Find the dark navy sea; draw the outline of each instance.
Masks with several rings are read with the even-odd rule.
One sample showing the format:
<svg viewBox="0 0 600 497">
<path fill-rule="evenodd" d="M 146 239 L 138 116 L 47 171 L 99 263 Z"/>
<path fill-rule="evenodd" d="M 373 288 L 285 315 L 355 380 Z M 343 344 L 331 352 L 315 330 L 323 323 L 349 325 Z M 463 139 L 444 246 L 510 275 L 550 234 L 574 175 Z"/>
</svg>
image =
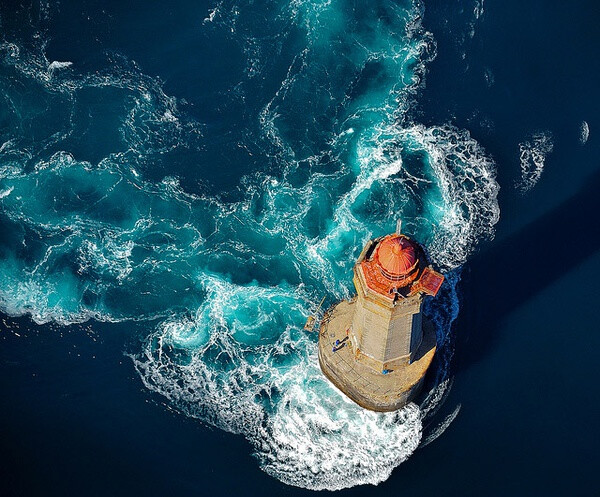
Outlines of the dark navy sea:
<svg viewBox="0 0 600 497">
<path fill-rule="evenodd" d="M 0 6 L 0 496 L 219 496 L 310 495 L 318 489 L 343 495 L 496 496 L 599 496 L 598 456 L 600 393 L 598 386 L 600 246 L 599 200 L 600 72 L 600 3 L 593 1 L 517 0 L 336 0 L 60 1 L 1 2 Z M 300 328 L 323 294 L 327 305 L 352 294 L 351 267 L 365 240 L 391 231 L 400 215 L 407 232 L 421 240 L 447 280 L 441 294 L 425 310 L 437 326 L 438 353 L 423 396 L 398 414 L 367 413 L 343 398 L 321 375 L 316 362 L 316 338 Z"/>
</svg>

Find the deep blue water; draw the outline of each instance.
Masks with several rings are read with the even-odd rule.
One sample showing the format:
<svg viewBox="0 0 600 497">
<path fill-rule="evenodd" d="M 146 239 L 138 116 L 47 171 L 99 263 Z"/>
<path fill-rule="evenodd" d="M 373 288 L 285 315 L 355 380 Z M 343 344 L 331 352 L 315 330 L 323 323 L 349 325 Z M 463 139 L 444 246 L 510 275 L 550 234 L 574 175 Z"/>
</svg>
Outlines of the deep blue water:
<svg viewBox="0 0 600 497">
<path fill-rule="evenodd" d="M 177 6 L 130 2 L 3 3 L 0 9 L 0 263 L 1 462 L 3 495 L 219 495 L 308 494 L 311 489 L 340 489 L 347 494 L 418 492 L 424 495 L 594 495 L 600 488 L 595 478 L 598 400 L 595 309 L 600 262 L 597 218 L 599 101 L 598 32 L 599 7 L 593 2 L 436 1 L 406 2 L 179 2 Z M 315 339 L 299 329 L 322 294 L 329 304 L 351 294 L 351 266 L 366 239 L 392 230 L 399 215 L 447 276 L 446 288 L 426 309 L 437 325 L 438 353 L 423 398 L 396 414 L 375 415 L 346 402 L 322 377 L 315 361 Z"/>
</svg>

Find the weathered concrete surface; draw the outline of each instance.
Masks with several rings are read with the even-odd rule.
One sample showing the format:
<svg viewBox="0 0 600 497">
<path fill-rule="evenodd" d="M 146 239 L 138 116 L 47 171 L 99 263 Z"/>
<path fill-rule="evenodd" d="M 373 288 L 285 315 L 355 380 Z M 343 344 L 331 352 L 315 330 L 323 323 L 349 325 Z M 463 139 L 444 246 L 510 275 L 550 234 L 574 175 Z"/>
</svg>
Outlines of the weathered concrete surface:
<svg viewBox="0 0 600 497">
<path fill-rule="evenodd" d="M 353 317 L 356 303 L 351 301 L 342 301 L 329 311 L 322 321 L 319 339 L 319 359 L 321 368 L 328 379 L 350 398 L 362 407 L 375 411 L 392 411 L 400 408 L 413 399 L 420 389 L 425 375 L 435 353 L 436 345 L 435 331 L 430 323 L 423 321 L 423 339 L 411 363 L 398 367 L 384 375 L 360 361 L 356 361 L 350 339 L 346 339 Z M 337 339 L 344 344 L 334 352 L 333 348 Z"/>
</svg>

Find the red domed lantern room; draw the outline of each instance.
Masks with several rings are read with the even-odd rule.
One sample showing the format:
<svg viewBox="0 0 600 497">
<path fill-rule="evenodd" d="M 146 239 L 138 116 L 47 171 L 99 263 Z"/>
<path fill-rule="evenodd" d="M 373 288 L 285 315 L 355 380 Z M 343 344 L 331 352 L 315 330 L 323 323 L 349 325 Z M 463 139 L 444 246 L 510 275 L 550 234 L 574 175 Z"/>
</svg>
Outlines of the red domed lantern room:
<svg viewBox="0 0 600 497">
<path fill-rule="evenodd" d="M 402 235 L 392 235 L 383 239 L 378 246 L 375 255 L 381 271 L 383 275 L 390 280 L 396 281 L 405 280 L 408 276 L 414 272 L 419 262 L 417 255 L 417 249 L 409 239 Z"/>
<path fill-rule="evenodd" d="M 370 289 L 383 296 L 393 298 L 397 295 L 406 296 L 421 292 L 433 296 L 437 294 L 445 278 L 429 266 L 423 249 L 419 244 L 403 234 L 395 233 L 373 241 L 372 245 L 368 247 L 360 263 L 360 267 L 364 275 L 365 281 Z"/>
</svg>

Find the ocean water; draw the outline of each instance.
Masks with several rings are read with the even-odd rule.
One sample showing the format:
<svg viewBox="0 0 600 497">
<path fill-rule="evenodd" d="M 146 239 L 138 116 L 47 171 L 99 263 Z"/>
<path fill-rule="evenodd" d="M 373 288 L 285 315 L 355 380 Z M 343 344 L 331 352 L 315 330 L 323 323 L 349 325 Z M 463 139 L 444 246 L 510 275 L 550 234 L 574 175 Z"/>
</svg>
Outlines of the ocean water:
<svg viewBox="0 0 600 497">
<path fill-rule="evenodd" d="M 586 437 L 593 439 L 593 355 L 593 288 L 589 274 L 598 274 L 598 223 L 593 218 L 597 181 L 598 75 L 593 63 L 598 9 L 589 1 L 575 7 L 558 3 L 379 1 L 280 1 L 180 2 L 175 6 L 112 2 L 2 3 L 0 14 L 0 288 L 4 468 L 7 493 L 33 495 L 49 487 L 53 494 L 123 495 L 292 494 L 318 490 L 380 493 L 401 490 L 462 495 L 588 495 L 599 488 L 592 478 L 594 453 Z M 420 240 L 448 282 L 425 310 L 436 326 L 439 350 L 423 396 L 397 413 L 373 414 L 351 403 L 321 375 L 316 358 L 316 336 L 301 329 L 323 295 L 326 307 L 352 294 L 351 267 L 367 239 L 392 231 L 399 216 L 406 232 Z"/>
</svg>

